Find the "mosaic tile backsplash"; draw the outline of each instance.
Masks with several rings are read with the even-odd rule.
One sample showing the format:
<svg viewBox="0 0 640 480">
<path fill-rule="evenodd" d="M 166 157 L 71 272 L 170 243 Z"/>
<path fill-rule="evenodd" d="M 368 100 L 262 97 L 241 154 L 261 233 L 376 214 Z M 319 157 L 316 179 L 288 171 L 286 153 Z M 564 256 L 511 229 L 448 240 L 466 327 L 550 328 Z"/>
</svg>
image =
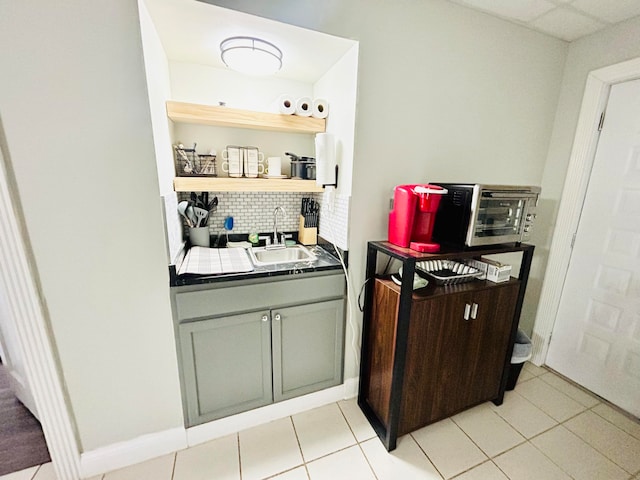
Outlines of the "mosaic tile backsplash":
<svg viewBox="0 0 640 480">
<path fill-rule="evenodd" d="M 230 216 L 234 218 L 234 227 L 230 234 L 247 234 L 253 232 L 267 233 L 273 231 L 273 212 L 277 206 L 284 207 L 286 215 L 278 214 L 278 231 L 298 231 L 302 197 L 312 197 L 321 204 L 319 234 L 326 239 L 335 242 L 338 247 L 347 250 L 349 197 L 334 195 L 333 200 L 328 192 L 313 194 L 307 193 L 275 192 L 209 192 L 209 198 L 218 197 L 218 207 L 209 217 L 209 227 L 211 235 L 225 234 L 224 225 L 225 219 Z M 189 200 L 189 193 L 181 192 L 178 201 Z M 186 224 L 184 224 L 185 238 L 186 238 Z"/>
</svg>

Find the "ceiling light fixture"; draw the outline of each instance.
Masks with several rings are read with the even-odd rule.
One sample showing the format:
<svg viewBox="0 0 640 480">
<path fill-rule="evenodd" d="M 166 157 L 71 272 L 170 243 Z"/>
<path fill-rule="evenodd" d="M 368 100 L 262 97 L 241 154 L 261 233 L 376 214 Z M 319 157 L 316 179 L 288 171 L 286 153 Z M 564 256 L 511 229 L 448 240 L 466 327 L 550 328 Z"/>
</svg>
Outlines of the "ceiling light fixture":
<svg viewBox="0 0 640 480">
<path fill-rule="evenodd" d="M 221 57 L 222 61 L 230 68 L 239 72 L 255 75 L 267 75 L 276 73 L 282 66 L 282 51 L 277 47 L 271 43 L 255 37 L 243 36 L 237 36 L 225 39 L 220 43 Z"/>
</svg>

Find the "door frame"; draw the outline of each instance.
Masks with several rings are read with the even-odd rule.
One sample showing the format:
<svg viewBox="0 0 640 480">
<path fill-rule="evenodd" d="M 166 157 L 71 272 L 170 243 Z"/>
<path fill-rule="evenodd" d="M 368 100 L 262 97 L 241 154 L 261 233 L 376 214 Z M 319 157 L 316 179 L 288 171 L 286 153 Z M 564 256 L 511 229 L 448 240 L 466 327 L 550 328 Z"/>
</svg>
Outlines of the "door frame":
<svg viewBox="0 0 640 480">
<path fill-rule="evenodd" d="M 590 177 L 599 137 L 598 127 L 601 115 L 606 107 L 611 85 L 640 78 L 640 58 L 634 59 L 592 71 L 588 74 L 581 108 L 556 222 L 533 331 L 533 351 L 532 362 L 537 365 L 542 365 L 546 359 L 552 332 L 555 324 L 564 285 L 572 253 L 572 239 L 578 227 L 580 216 Z"/>
<path fill-rule="evenodd" d="M 59 480 L 76 480 L 80 478 L 80 448 L 76 436 L 70 408 L 67 404 L 65 392 L 56 360 L 56 355 L 48 326 L 47 313 L 43 300 L 36 267 L 29 241 L 11 164 L 2 122 L 0 117 L 0 275 L 3 275 L 10 318 L 21 318 L 15 325 L 18 348 L 22 353 L 27 382 L 33 395 L 43 431 L 54 469 Z"/>
</svg>

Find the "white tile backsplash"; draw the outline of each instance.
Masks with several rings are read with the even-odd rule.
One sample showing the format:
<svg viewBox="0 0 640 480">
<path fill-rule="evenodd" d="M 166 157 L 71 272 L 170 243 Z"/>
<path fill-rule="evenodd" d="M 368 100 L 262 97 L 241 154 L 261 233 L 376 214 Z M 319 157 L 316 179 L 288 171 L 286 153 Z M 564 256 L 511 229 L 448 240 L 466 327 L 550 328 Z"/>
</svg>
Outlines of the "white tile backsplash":
<svg viewBox="0 0 640 480">
<path fill-rule="evenodd" d="M 303 197 L 312 197 L 321 204 L 319 228 L 319 233 L 323 238 L 335 242 L 337 246 L 345 250 L 348 250 L 348 218 L 350 197 L 327 192 L 320 193 L 276 192 L 209 192 L 209 200 L 213 199 L 214 195 L 218 197 L 218 207 L 209 218 L 209 227 L 212 235 L 217 235 L 224 232 L 224 220 L 231 215 L 235 219 L 232 234 L 247 234 L 253 232 L 267 233 L 273 231 L 273 212 L 278 205 L 286 210 L 286 216 L 278 215 L 278 231 L 298 231 L 300 210 Z M 187 191 L 178 195 L 178 200 L 188 200 L 190 195 Z M 183 230 L 187 229 L 184 224 Z"/>
</svg>

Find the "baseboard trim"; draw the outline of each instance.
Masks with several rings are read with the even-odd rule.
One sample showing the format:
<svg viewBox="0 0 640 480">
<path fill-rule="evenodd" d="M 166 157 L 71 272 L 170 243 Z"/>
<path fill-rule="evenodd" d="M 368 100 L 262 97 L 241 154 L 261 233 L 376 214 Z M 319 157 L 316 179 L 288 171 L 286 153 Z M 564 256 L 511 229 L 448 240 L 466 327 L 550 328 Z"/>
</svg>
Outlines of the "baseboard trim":
<svg viewBox="0 0 640 480">
<path fill-rule="evenodd" d="M 82 478 L 87 478 L 125 467 L 180 450 L 187 447 L 186 430 L 181 427 L 141 436 L 134 439 L 113 444 L 80 454 L 80 467 Z"/>
<path fill-rule="evenodd" d="M 349 394 L 347 386 L 350 382 L 346 381 L 344 384 L 334 387 L 245 412 L 186 429 L 188 446 L 193 446 L 256 426 L 345 399 L 354 396 Z"/>
<path fill-rule="evenodd" d="M 344 394 L 345 398 L 352 398 L 358 396 L 359 386 L 359 377 L 353 377 L 355 378 L 346 379 L 344 383 Z"/>
<path fill-rule="evenodd" d="M 141 436 L 134 439 L 113 444 L 83 453 L 80 458 L 80 467 L 82 478 L 88 478 L 132 465 L 196 445 L 246 429 L 352 397 L 357 394 L 358 378 L 348 379 L 341 385 L 249 411 L 186 429 L 181 427 Z"/>
</svg>

